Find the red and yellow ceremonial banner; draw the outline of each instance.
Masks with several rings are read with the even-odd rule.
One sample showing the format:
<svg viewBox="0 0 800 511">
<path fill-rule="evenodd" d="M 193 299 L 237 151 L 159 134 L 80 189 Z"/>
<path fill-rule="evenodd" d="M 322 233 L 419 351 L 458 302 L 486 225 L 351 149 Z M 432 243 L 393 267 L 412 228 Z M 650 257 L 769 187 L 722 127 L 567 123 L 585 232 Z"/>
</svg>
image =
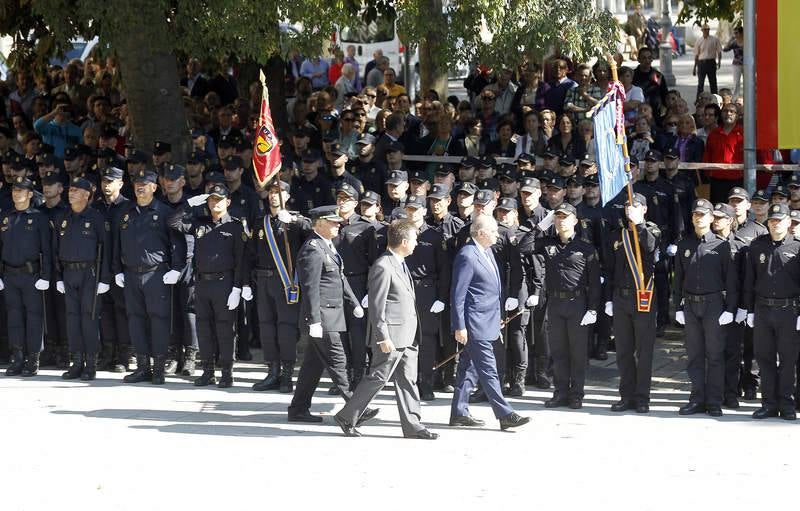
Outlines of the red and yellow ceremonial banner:
<svg viewBox="0 0 800 511">
<path fill-rule="evenodd" d="M 253 155 L 253 166 L 257 183 L 263 188 L 281 169 L 281 159 L 280 148 L 273 124 L 271 112 L 269 105 L 268 90 L 265 81 L 265 75 L 260 70 L 260 79 L 262 86 L 262 98 L 259 121 L 259 125 L 254 138 Z"/>
<path fill-rule="evenodd" d="M 798 21 L 800 21 L 800 0 L 757 0 L 756 5 L 756 65 L 757 149 L 779 149 L 800 148 L 800 94 L 798 90 L 798 77 L 800 77 L 800 38 L 798 38 Z"/>
</svg>

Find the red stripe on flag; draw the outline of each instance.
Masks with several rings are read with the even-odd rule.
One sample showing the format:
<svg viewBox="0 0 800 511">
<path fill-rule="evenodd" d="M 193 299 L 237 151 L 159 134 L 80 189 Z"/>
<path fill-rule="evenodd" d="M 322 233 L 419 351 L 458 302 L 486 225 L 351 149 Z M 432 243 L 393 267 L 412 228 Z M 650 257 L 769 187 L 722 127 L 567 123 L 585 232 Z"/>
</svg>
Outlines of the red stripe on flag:
<svg viewBox="0 0 800 511">
<path fill-rule="evenodd" d="M 756 68 L 757 126 L 757 149 L 773 149 L 778 147 L 778 34 L 778 0 L 761 0 L 757 2 L 756 21 Z"/>
</svg>

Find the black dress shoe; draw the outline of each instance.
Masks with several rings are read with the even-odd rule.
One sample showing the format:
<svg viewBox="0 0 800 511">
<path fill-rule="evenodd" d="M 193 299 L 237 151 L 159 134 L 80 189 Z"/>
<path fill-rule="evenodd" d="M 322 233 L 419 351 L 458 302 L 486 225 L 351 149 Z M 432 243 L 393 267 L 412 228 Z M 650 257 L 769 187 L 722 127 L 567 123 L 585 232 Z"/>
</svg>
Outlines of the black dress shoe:
<svg viewBox="0 0 800 511">
<path fill-rule="evenodd" d="M 452 416 L 449 421 L 449 425 L 452 426 L 477 427 L 481 427 L 485 425 L 485 423 L 483 420 L 477 419 L 471 416 Z"/>
<path fill-rule="evenodd" d="M 565 407 L 569 405 L 569 400 L 562 398 L 558 399 L 556 398 L 552 398 L 544 402 L 545 408 L 552 408 Z"/>
<path fill-rule="evenodd" d="M 314 423 L 319 423 L 323 422 L 323 418 L 320 416 L 313 415 L 307 410 L 301 412 L 289 412 L 288 417 L 288 422 Z"/>
<path fill-rule="evenodd" d="M 759 420 L 774 417 L 778 417 L 779 415 L 778 410 L 773 408 L 762 407 L 752 413 L 752 418 Z"/>
<path fill-rule="evenodd" d="M 521 416 L 515 412 L 513 412 L 499 419 L 501 430 L 505 431 L 506 430 L 512 428 L 521 426 L 526 424 L 530 422 L 531 418 Z"/>
<path fill-rule="evenodd" d="M 435 440 L 440 436 L 436 433 L 432 432 L 427 429 L 422 430 L 410 435 L 405 435 L 404 434 L 405 438 L 416 439 Z"/>
<path fill-rule="evenodd" d="M 569 400 L 569 404 L 568 405 L 570 409 L 581 409 L 582 407 L 582 399 L 578 398 L 574 398 Z"/>
<path fill-rule="evenodd" d="M 611 412 L 621 412 L 632 409 L 635 409 L 636 406 L 634 402 L 626 400 L 621 400 L 611 406 Z"/>
<path fill-rule="evenodd" d="M 709 416 L 714 417 L 721 417 L 723 414 L 721 407 L 717 405 L 710 405 L 706 407 L 706 412 Z"/>
<path fill-rule="evenodd" d="M 733 397 L 729 397 L 724 400 L 723 406 L 730 409 L 736 409 L 740 408 L 740 404 L 737 398 Z"/>
<path fill-rule="evenodd" d="M 691 402 L 679 408 L 679 415 L 692 415 L 700 413 L 704 413 L 706 410 L 705 404 Z"/>
<path fill-rule="evenodd" d="M 345 436 L 350 437 L 358 437 L 362 436 L 360 432 L 356 429 L 356 427 L 342 419 L 338 415 L 334 415 L 334 420 L 339 426 L 342 430 Z"/>
<path fill-rule="evenodd" d="M 788 409 L 781 410 L 780 415 L 784 420 L 788 420 L 793 421 L 797 418 L 795 410 L 791 408 L 786 408 Z"/>
<path fill-rule="evenodd" d="M 425 391 L 421 393 L 420 398 L 423 401 L 433 401 L 435 400 L 435 396 L 433 392 L 431 391 Z"/>
<path fill-rule="evenodd" d="M 360 426 L 372 419 L 379 413 L 379 409 L 375 408 L 376 409 L 368 408 L 367 407 L 358 420 L 356 426 Z"/>
<path fill-rule="evenodd" d="M 757 396 L 756 391 L 755 389 L 745 389 L 743 399 L 747 401 L 749 401 L 756 400 Z"/>
<path fill-rule="evenodd" d="M 638 403 L 636 406 L 635 412 L 637 413 L 644 414 L 649 413 L 650 409 L 649 408 L 649 404 L 645 403 Z"/>
</svg>

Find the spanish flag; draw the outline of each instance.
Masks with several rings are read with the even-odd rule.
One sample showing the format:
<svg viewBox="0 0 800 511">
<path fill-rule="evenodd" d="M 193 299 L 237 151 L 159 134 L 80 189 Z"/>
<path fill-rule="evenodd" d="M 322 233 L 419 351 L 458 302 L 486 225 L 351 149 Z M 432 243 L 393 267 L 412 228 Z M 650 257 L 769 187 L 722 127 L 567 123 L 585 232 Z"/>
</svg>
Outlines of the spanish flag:
<svg viewBox="0 0 800 511">
<path fill-rule="evenodd" d="M 253 166 L 256 180 L 259 186 L 263 187 L 281 170 L 281 159 L 280 148 L 273 124 L 269 103 L 268 92 L 263 71 L 260 71 L 260 79 L 262 86 L 262 98 L 259 121 L 259 125 L 254 138 L 253 157 Z"/>
<path fill-rule="evenodd" d="M 756 61 L 757 149 L 784 149 L 800 147 L 800 102 L 797 85 L 797 79 L 800 75 L 800 40 L 797 36 L 798 22 L 800 18 L 800 0 L 759 0 L 756 4 Z"/>
</svg>

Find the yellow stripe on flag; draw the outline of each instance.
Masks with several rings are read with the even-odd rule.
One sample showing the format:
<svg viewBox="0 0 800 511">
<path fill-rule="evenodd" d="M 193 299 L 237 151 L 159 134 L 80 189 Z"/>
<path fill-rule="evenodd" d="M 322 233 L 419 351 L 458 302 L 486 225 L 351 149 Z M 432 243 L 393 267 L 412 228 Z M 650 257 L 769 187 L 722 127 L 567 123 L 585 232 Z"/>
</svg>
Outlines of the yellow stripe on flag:
<svg viewBox="0 0 800 511">
<path fill-rule="evenodd" d="M 780 148 L 800 148 L 800 95 L 797 87 L 800 74 L 800 40 L 797 36 L 798 23 L 800 22 L 800 0 L 778 0 L 777 33 L 778 61 L 778 119 L 774 120 L 778 123 L 778 140 Z"/>
</svg>

